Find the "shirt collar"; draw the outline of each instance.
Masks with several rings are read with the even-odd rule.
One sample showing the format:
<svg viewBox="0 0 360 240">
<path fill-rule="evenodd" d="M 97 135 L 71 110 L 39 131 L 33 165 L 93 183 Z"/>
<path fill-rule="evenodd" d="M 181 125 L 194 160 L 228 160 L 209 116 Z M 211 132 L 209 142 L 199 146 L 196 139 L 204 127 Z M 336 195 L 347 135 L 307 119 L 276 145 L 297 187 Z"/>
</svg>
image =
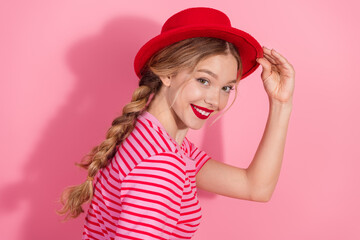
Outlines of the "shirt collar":
<svg viewBox="0 0 360 240">
<path fill-rule="evenodd" d="M 181 146 L 175 141 L 165 129 L 158 119 L 153 115 L 147 111 L 145 110 L 139 115 L 142 117 L 146 119 L 152 123 L 148 125 L 151 127 L 161 134 L 166 138 L 170 140 L 173 144 L 176 149 L 178 149 L 182 155 L 186 153 L 184 153 L 185 145 L 185 141 L 187 141 L 187 140 L 186 136 L 183 141 Z"/>
</svg>

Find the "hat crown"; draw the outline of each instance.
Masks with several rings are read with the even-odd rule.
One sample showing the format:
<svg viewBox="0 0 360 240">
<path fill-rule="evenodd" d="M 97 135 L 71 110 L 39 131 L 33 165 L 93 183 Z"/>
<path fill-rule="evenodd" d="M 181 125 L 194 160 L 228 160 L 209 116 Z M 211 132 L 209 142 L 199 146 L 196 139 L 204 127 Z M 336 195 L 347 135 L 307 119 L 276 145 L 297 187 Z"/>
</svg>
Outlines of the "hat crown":
<svg viewBox="0 0 360 240">
<path fill-rule="evenodd" d="M 229 18 L 224 13 L 220 11 L 215 9 L 202 7 L 192 8 L 186 9 L 175 14 L 168 19 L 164 24 L 162 28 L 161 33 L 163 33 L 170 30 L 179 28 L 184 27 L 204 25 L 208 26 L 211 25 L 220 25 L 224 27 L 231 27 L 231 23 Z"/>
</svg>

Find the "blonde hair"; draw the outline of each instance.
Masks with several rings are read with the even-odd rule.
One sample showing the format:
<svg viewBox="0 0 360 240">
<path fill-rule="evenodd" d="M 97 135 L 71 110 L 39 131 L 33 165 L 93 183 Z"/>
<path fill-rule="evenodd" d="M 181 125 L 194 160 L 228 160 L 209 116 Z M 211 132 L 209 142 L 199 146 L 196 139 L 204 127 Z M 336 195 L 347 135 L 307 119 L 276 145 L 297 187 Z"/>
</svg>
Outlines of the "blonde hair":
<svg viewBox="0 0 360 240">
<path fill-rule="evenodd" d="M 234 45 L 223 40 L 214 38 L 199 37 L 201 38 L 192 38 L 181 41 L 164 48 L 157 53 L 153 55 L 141 71 L 141 77 L 138 88 L 134 92 L 132 96 L 131 102 L 125 105 L 122 111 L 122 115 L 113 120 L 112 125 L 107 132 L 106 139 L 99 145 L 94 147 L 81 163 L 76 164 L 88 170 L 88 179 L 82 184 L 66 188 L 62 194 L 60 201 L 63 205 L 62 209 L 58 211 L 59 214 L 66 215 L 66 218 L 76 218 L 80 213 L 84 212 L 82 205 L 92 199 L 93 193 L 93 179 L 96 175 L 99 169 L 106 167 L 115 154 L 117 146 L 121 144 L 129 135 L 133 131 L 137 118 L 150 102 L 152 97 L 158 92 L 161 87 L 162 83 L 159 76 L 175 75 L 180 71 L 184 69 L 194 70 L 197 64 L 204 58 L 219 54 L 231 54 L 237 59 L 239 73 L 238 80 L 241 78 L 242 70 L 241 59 Z"/>
</svg>

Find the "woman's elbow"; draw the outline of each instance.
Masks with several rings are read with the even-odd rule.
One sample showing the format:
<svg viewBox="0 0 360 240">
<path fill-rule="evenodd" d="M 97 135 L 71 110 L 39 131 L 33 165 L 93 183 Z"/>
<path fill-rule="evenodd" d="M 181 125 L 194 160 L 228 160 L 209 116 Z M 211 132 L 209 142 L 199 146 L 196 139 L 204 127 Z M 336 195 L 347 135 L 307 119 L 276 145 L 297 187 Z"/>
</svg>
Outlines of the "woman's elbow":
<svg viewBox="0 0 360 240">
<path fill-rule="evenodd" d="M 265 191 L 258 191 L 256 192 L 255 192 L 250 195 L 250 199 L 249 200 L 257 202 L 261 202 L 265 203 L 270 201 L 272 196 L 272 190 L 271 192 Z"/>
</svg>

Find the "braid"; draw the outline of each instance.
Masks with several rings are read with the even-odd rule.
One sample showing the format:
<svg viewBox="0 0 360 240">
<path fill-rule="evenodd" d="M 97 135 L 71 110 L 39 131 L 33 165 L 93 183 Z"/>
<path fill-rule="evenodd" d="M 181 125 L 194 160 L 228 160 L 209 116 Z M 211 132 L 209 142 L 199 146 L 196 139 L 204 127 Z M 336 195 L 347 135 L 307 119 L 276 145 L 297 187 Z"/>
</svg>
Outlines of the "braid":
<svg viewBox="0 0 360 240">
<path fill-rule="evenodd" d="M 106 167 L 109 161 L 114 157 L 116 150 L 116 146 L 121 144 L 129 135 L 133 130 L 138 116 L 144 109 L 152 93 L 155 94 L 161 88 L 161 81 L 155 74 L 150 71 L 146 71 L 140 81 L 139 86 L 134 92 L 132 96 L 131 102 L 124 106 L 122 113 L 122 115 L 113 120 L 112 125 L 107 131 L 106 138 L 101 144 L 93 148 L 84 161 L 78 164 L 76 164 L 88 170 L 88 180 L 79 185 L 68 187 L 63 193 L 60 200 L 64 207 L 57 212 L 63 215 L 67 214 L 66 218 L 70 217 L 74 218 L 83 212 L 82 204 L 91 200 L 93 193 L 93 185 L 92 180 L 100 169 Z"/>
</svg>

